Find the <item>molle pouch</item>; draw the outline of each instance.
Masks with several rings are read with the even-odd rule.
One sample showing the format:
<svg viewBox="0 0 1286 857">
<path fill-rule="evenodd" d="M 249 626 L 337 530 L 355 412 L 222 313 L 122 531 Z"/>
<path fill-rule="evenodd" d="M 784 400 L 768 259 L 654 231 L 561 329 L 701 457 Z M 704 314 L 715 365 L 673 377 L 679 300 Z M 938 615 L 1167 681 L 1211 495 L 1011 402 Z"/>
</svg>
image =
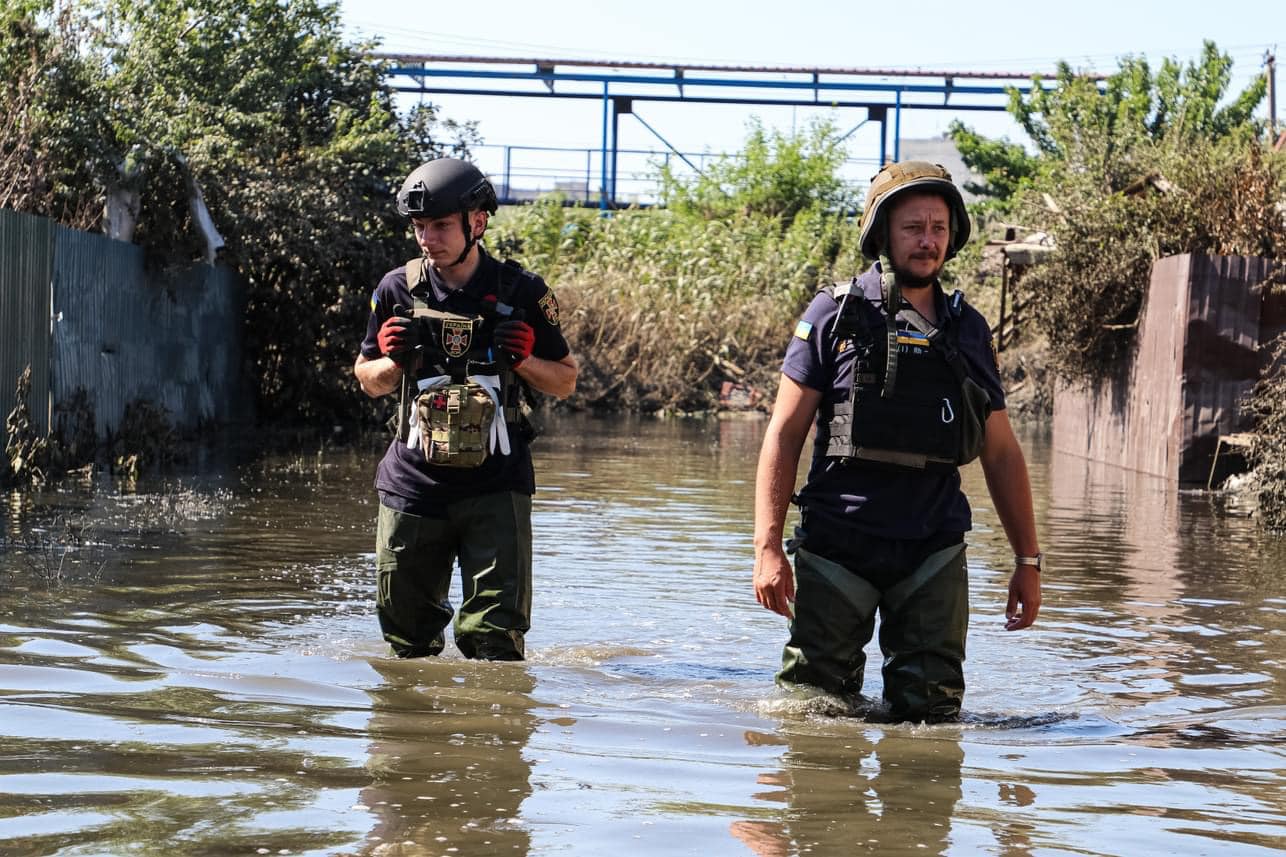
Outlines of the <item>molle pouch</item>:
<svg viewBox="0 0 1286 857">
<path fill-rule="evenodd" d="M 874 464 L 883 464 L 916 469 L 953 467 L 960 444 L 960 415 L 956 414 L 958 401 L 908 390 L 888 399 L 876 393 L 864 396 L 854 417 L 852 434 L 855 459 Z"/>
<path fill-rule="evenodd" d="M 490 429 L 495 415 L 495 404 L 489 393 L 481 386 L 475 383 L 454 384 L 445 383 L 425 389 L 417 398 L 415 404 L 423 451 L 430 464 L 450 467 L 473 468 L 482 464 L 488 457 Z"/>
<path fill-rule="evenodd" d="M 984 388 L 966 376 L 962 384 L 963 404 L 960 422 L 960 447 L 958 457 L 958 464 L 963 465 L 973 461 L 982 453 L 985 437 L 985 424 L 992 410 L 990 397 Z"/>
</svg>

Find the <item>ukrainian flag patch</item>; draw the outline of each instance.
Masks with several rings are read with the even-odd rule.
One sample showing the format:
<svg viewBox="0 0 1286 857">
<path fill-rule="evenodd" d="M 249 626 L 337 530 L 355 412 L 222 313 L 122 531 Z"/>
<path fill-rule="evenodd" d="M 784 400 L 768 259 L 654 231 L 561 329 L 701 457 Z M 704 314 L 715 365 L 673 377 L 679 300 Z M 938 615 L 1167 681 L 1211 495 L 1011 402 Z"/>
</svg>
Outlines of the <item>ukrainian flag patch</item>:
<svg viewBox="0 0 1286 857">
<path fill-rule="evenodd" d="M 377 298 L 375 293 L 373 293 L 370 300 L 370 308 L 372 312 L 375 312 L 377 308 Z"/>
<path fill-rule="evenodd" d="M 926 348 L 930 346 L 930 341 L 926 335 L 915 331 L 899 331 L 897 338 L 898 345 L 907 345 Z"/>
<path fill-rule="evenodd" d="M 802 340 L 807 341 L 814 326 L 809 322 L 804 320 L 800 320 L 793 332 L 793 336 Z"/>
</svg>

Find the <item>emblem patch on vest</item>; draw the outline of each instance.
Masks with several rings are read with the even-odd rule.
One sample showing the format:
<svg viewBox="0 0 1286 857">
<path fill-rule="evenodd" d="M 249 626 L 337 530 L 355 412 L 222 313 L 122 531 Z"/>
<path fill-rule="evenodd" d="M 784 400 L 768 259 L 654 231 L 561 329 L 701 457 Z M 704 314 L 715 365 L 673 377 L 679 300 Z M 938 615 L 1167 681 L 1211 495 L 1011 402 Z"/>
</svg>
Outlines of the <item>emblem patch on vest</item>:
<svg viewBox="0 0 1286 857">
<path fill-rule="evenodd" d="M 462 356 L 468 351 L 471 340 L 473 322 L 469 320 L 460 320 L 444 319 L 442 323 L 442 345 L 448 356 L 455 358 Z"/>
<path fill-rule="evenodd" d="M 552 326 L 559 327 L 559 307 L 558 302 L 552 290 L 550 288 L 539 301 L 538 304 L 547 319 Z"/>
</svg>

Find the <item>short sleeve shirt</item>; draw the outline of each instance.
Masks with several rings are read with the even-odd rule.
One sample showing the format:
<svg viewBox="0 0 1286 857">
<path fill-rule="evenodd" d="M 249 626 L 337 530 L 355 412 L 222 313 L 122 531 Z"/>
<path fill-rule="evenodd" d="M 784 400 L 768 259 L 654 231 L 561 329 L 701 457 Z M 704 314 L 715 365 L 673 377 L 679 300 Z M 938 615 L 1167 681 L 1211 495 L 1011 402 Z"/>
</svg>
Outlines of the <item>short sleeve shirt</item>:
<svg viewBox="0 0 1286 857">
<path fill-rule="evenodd" d="M 441 517 L 450 501 L 502 491 L 512 491 L 532 495 L 535 489 L 534 474 L 529 447 L 516 431 L 510 431 L 511 453 L 505 456 L 494 452 L 477 468 L 455 468 L 429 464 L 420 448 L 412 449 L 394 438 L 379 465 L 375 483 L 383 503 L 399 510 L 431 517 Z M 539 276 L 524 271 L 517 273 L 510 303 L 534 330 L 533 356 L 554 361 L 562 360 L 571 352 L 560 327 L 559 305 L 553 292 Z M 479 314 L 488 304 L 485 298 L 498 296 L 503 265 L 481 249 L 480 265 L 469 282 L 459 289 L 449 289 L 434 268 L 426 266 L 429 281 L 421 296 L 430 308 L 467 315 Z M 371 360 L 382 356 L 378 343 L 378 331 L 398 306 L 409 309 L 414 305 L 404 265 L 385 274 L 371 297 L 371 311 L 360 353 Z"/>
<path fill-rule="evenodd" d="M 799 499 L 811 519 L 893 539 L 923 539 L 947 533 L 961 533 L 971 528 L 970 507 L 961 487 L 958 469 L 940 472 L 845 464 L 826 456 L 826 428 L 836 404 L 848 400 L 851 388 L 856 349 L 838 350 L 833 333 L 840 304 L 829 294 L 819 291 L 797 324 L 786 351 L 782 371 L 787 377 L 822 394 L 811 466 Z M 979 312 L 965 304 L 959 317 L 951 317 L 941 288 L 934 284 L 940 324 L 960 324 L 959 347 L 967 374 L 989 393 L 993 410 L 1005 408 L 1005 397 L 992 346 L 989 326 Z M 864 298 L 882 305 L 878 264 L 859 277 L 852 290 L 850 300 Z M 907 324 L 899 319 L 899 328 Z"/>
</svg>

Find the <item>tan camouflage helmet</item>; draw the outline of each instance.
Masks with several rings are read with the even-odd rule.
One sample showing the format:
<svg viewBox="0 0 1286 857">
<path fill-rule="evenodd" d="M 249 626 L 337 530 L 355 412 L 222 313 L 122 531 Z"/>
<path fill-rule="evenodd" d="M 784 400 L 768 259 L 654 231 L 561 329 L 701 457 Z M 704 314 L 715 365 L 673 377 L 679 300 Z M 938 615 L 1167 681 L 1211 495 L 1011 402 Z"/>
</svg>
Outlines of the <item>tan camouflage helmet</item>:
<svg viewBox="0 0 1286 857">
<path fill-rule="evenodd" d="M 971 232 L 970 220 L 961 193 L 952 180 L 950 173 L 940 165 L 925 161 L 912 160 L 889 164 L 872 178 L 860 224 L 860 250 L 867 259 L 876 260 L 882 251 L 886 232 L 885 224 L 892 200 L 900 194 L 910 191 L 937 193 L 946 201 L 951 212 L 951 236 L 946 258 L 951 259 L 967 243 Z"/>
</svg>

